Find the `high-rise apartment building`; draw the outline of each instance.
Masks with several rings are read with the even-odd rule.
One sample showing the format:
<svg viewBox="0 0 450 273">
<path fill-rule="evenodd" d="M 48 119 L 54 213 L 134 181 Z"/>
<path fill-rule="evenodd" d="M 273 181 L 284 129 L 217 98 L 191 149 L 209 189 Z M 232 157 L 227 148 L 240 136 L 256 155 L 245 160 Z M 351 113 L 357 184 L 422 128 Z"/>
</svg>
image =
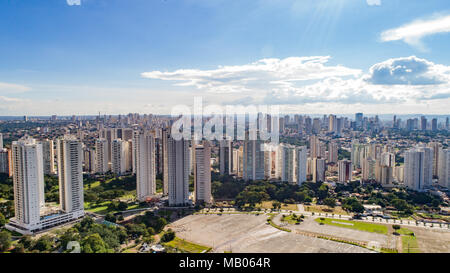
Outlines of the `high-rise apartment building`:
<svg viewBox="0 0 450 273">
<path fill-rule="evenodd" d="M 338 159 L 338 151 L 339 147 L 338 143 L 334 141 L 330 141 L 328 144 L 328 163 L 337 163 Z"/>
<path fill-rule="evenodd" d="M 95 144 L 95 172 L 98 173 L 103 174 L 108 172 L 109 170 L 109 166 L 108 159 L 110 152 L 107 139 L 96 139 Z"/>
<path fill-rule="evenodd" d="M 352 170 L 353 172 L 352 162 L 348 160 L 341 160 L 339 161 L 338 162 L 338 182 L 344 183 L 352 180 Z"/>
<path fill-rule="evenodd" d="M 264 156 L 263 145 L 262 141 L 258 140 L 248 140 L 248 139 L 244 141 L 243 154 L 243 179 L 247 181 L 252 180 L 260 180 L 264 179 Z"/>
<path fill-rule="evenodd" d="M 53 140 L 51 140 L 47 139 L 39 142 L 42 144 L 43 156 L 44 174 L 51 175 L 52 175 L 56 174 L 55 165 L 55 159 L 54 144 Z"/>
<path fill-rule="evenodd" d="M 211 150 L 210 145 L 208 141 L 203 141 L 203 145 L 194 145 L 195 154 L 194 157 L 194 192 L 195 202 L 200 202 L 211 203 L 212 199 L 211 190 Z"/>
<path fill-rule="evenodd" d="M 292 183 L 298 182 L 296 181 L 295 164 L 296 158 L 295 147 L 291 145 L 287 144 L 282 144 L 279 146 L 280 152 L 280 159 L 281 177 L 281 181 Z"/>
<path fill-rule="evenodd" d="M 432 184 L 433 153 L 432 148 L 424 147 L 415 147 L 417 148 L 412 148 L 405 152 L 404 161 L 405 159 L 404 170 L 404 182 L 407 187 L 411 189 L 420 191 L 424 189 Z"/>
<path fill-rule="evenodd" d="M 39 228 L 40 216 L 40 210 L 45 205 L 44 190 L 43 155 L 42 154 L 42 145 L 32 138 L 26 137 L 12 143 L 12 154 L 13 176 L 14 193 L 15 217 L 9 221 L 18 227 L 27 230 L 31 230 Z"/>
<path fill-rule="evenodd" d="M 140 133 L 136 131 L 134 134 L 133 143 L 133 149 L 135 152 L 135 162 L 137 185 L 137 200 L 144 201 L 148 198 L 150 198 L 156 194 L 156 175 L 155 152 L 155 143 L 154 136 L 149 133 Z"/>
<path fill-rule="evenodd" d="M 131 163 L 130 161 L 131 157 L 129 156 L 130 150 L 129 148 L 130 142 L 119 139 L 115 139 L 112 141 L 111 150 L 112 155 L 111 160 L 111 168 L 112 172 L 116 174 L 121 175 L 127 172 L 131 169 Z"/>
<path fill-rule="evenodd" d="M 190 170 L 189 161 L 189 141 L 185 140 L 174 140 L 171 136 L 167 141 L 167 160 L 168 184 L 169 206 L 181 206 L 185 205 L 189 203 L 189 174 Z"/>
<path fill-rule="evenodd" d="M 296 147 L 296 151 L 297 168 L 296 173 L 297 184 L 300 185 L 307 180 L 307 164 L 308 160 L 307 155 L 307 147 L 305 146 L 299 146 L 301 147 Z"/>
<path fill-rule="evenodd" d="M 57 140 L 58 175 L 59 180 L 60 202 L 60 206 L 61 210 L 67 213 L 72 213 L 76 217 L 80 217 L 84 215 L 83 177 L 82 168 L 82 158 L 83 156 L 82 143 L 73 136 L 66 136 L 63 138 Z"/>
<path fill-rule="evenodd" d="M 310 149 L 310 158 L 315 158 L 320 157 L 320 141 L 317 135 L 311 135 L 309 139 Z"/>
<path fill-rule="evenodd" d="M 440 149 L 439 154 L 439 158 L 438 177 L 438 181 L 440 186 L 445 187 L 450 190 L 450 150 L 448 149 Z"/>
<path fill-rule="evenodd" d="M 231 141 L 227 140 L 222 140 L 220 141 L 219 142 L 219 170 L 221 175 L 229 175 L 232 173 L 233 165 L 233 156 L 232 158 L 233 152 L 232 145 Z"/>
<path fill-rule="evenodd" d="M 325 159 L 319 158 L 313 158 L 312 161 L 312 181 L 315 182 L 321 182 L 325 181 L 325 170 L 326 172 L 325 165 Z"/>
</svg>

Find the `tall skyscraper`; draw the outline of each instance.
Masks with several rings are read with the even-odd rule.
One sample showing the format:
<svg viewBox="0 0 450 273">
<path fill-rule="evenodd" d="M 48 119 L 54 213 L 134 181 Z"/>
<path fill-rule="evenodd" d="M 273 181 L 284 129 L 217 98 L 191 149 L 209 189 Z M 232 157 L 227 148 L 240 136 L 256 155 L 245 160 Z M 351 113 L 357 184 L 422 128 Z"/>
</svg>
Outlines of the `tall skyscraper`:
<svg viewBox="0 0 450 273">
<path fill-rule="evenodd" d="M 338 151 L 339 147 L 337 142 L 333 141 L 330 141 L 328 144 L 328 163 L 336 163 L 338 160 Z"/>
<path fill-rule="evenodd" d="M 48 140 L 39 141 L 42 144 L 43 156 L 44 174 L 51 175 L 55 174 L 56 173 L 55 166 L 55 160 L 54 144 L 53 140 L 46 139 Z"/>
<path fill-rule="evenodd" d="M 325 159 L 317 158 L 313 158 L 312 161 L 312 172 L 313 170 L 312 181 L 315 182 L 321 182 L 325 181 Z"/>
<path fill-rule="evenodd" d="M 212 201 L 211 190 L 211 165 L 210 161 L 211 151 L 210 145 L 208 141 L 203 141 L 203 145 L 194 145 L 195 154 L 194 159 L 194 190 L 195 202 L 202 202 L 209 203 Z"/>
<path fill-rule="evenodd" d="M 137 199 L 141 201 L 145 201 L 146 199 L 151 197 L 156 194 L 156 175 L 155 152 L 155 145 L 154 136 L 149 133 L 143 133 L 135 132 L 133 142 L 134 148 L 132 149 L 136 152 L 135 161 L 136 166 L 137 190 Z"/>
<path fill-rule="evenodd" d="M 111 161 L 112 159 L 111 165 L 111 169 L 113 173 L 120 175 L 125 173 L 130 170 L 131 164 L 129 154 L 130 149 L 129 148 L 129 143 L 130 142 L 119 139 L 115 139 L 112 141 L 111 150 L 112 154 Z"/>
<path fill-rule="evenodd" d="M 10 159 L 10 154 L 11 154 L 10 150 L 9 150 L 5 148 L 0 148 L 0 173 L 8 174 L 10 176 L 12 175 L 11 170 L 12 169 L 10 165 L 11 164 Z"/>
<path fill-rule="evenodd" d="M 163 195 L 167 195 L 169 191 L 169 186 L 168 165 L 168 143 L 170 135 L 170 129 L 166 128 L 163 128 L 161 133 L 162 143 L 162 154 L 163 158 L 162 160 L 163 180 Z"/>
<path fill-rule="evenodd" d="M 281 162 L 280 160 L 281 174 L 281 181 L 292 183 L 296 183 L 295 175 L 296 177 L 295 170 L 295 147 L 291 145 L 287 144 L 281 144 L 279 148 L 280 148 L 280 154 Z"/>
<path fill-rule="evenodd" d="M 433 118 L 432 121 L 431 125 L 431 129 L 432 131 L 436 131 L 438 130 L 437 119 L 438 118 Z"/>
<path fill-rule="evenodd" d="M 306 181 L 307 171 L 307 164 L 308 160 L 307 155 L 307 148 L 306 146 L 296 147 L 297 170 L 297 175 L 296 180 L 297 178 L 297 184 L 300 185 L 304 182 Z"/>
<path fill-rule="evenodd" d="M 355 116 L 356 127 L 359 128 L 361 128 L 363 125 L 363 113 L 356 113 Z"/>
<path fill-rule="evenodd" d="M 219 166 L 220 174 L 222 175 L 227 174 L 225 175 L 229 175 L 232 173 L 233 165 L 233 158 L 232 156 L 233 152 L 232 145 L 231 141 L 227 140 L 223 140 L 219 141 Z"/>
<path fill-rule="evenodd" d="M 250 140 L 246 139 L 244 142 L 243 155 L 243 179 L 247 181 L 250 180 L 260 180 L 264 179 L 264 156 L 263 145 L 262 141 L 258 140 Z"/>
<path fill-rule="evenodd" d="M 309 139 L 310 149 L 310 158 L 315 158 L 320 157 L 320 141 L 317 135 L 311 135 Z"/>
<path fill-rule="evenodd" d="M 4 134 L 0 133 L 0 149 L 3 149 L 3 135 Z"/>
<path fill-rule="evenodd" d="M 40 221 L 40 210 L 45 205 L 44 192 L 43 156 L 42 155 L 42 145 L 36 142 L 36 140 L 28 137 L 12 142 L 12 156 L 13 174 L 14 194 L 15 216 L 12 222 L 15 222 L 25 229 L 37 229 Z"/>
<path fill-rule="evenodd" d="M 425 116 L 421 116 L 421 125 L 420 129 L 423 131 L 427 130 L 427 120 Z"/>
<path fill-rule="evenodd" d="M 342 183 L 348 182 L 352 180 L 352 170 L 353 172 L 352 162 L 348 160 L 342 160 L 338 161 L 338 181 Z"/>
<path fill-rule="evenodd" d="M 167 159 L 168 185 L 169 205 L 172 206 L 185 205 L 189 203 L 189 175 L 190 171 L 189 160 L 189 141 L 185 140 L 175 140 L 170 137 L 167 141 Z"/>
<path fill-rule="evenodd" d="M 105 139 L 96 139 L 95 144 L 95 172 L 98 173 L 103 174 L 109 171 L 108 154 L 110 153 L 108 147 L 108 141 Z"/>
<path fill-rule="evenodd" d="M 115 129 L 113 128 L 104 128 L 100 133 L 100 138 L 104 139 L 106 140 L 107 150 L 108 151 L 106 155 L 107 157 L 106 159 L 108 163 L 111 163 L 111 150 L 112 140 L 116 138 L 115 135 Z"/>
<path fill-rule="evenodd" d="M 433 176 L 438 176 L 439 161 L 440 151 L 442 148 L 442 144 L 438 142 L 429 142 L 427 146 L 433 149 Z"/>
<path fill-rule="evenodd" d="M 448 149 L 440 149 L 439 154 L 439 160 L 438 177 L 438 181 L 440 186 L 445 187 L 450 190 L 450 150 Z"/>
<path fill-rule="evenodd" d="M 84 215 L 83 177 L 82 170 L 82 143 L 73 136 L 66 136 L 63 138 L 57 140 L 58 174 L 59 180 L 60 202 L 60 207 L 63 212 L 75 214 L 78 218 L 79 217 Z"/>
<path fill-rule="evenodd" d="M 409 150 L 405 152 L 404 161 L 405 159 L 404 170 L 404 181 L 406 186 L 411 189 L 416 190 L 422 190 L 428 186 L 430 186 L 432 182 L 433 155 L 433 149 L 426 147 L 416 147 Z"/>
</svg>

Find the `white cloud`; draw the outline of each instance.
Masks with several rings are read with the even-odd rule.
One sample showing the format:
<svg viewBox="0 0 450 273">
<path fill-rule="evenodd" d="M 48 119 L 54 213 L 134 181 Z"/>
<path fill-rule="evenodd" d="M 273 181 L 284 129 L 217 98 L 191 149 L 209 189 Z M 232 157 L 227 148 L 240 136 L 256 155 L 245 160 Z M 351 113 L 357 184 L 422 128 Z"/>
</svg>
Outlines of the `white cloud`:
<svg viewBox="0 0 450 273">
<path fill-rule="evenodd" d="M 417 20 L 397 28 L 387 30 L 381 33 L 381 40 L 385 42 L 390 41 L 394 41 L 401 40 L 410 45 L 417 47 L 422 50 L 425 50 L 425 46 L 423 44 L 421 40 L 424 37 L 435 34 L 440 33 L 445 33 L 450 32 L 450 15 L 445 16 L 435 16 L 430 19 L 426 20 Z"/>
<path fill-rule="evenodd" d="M 409 56 L 411 57 L 390 59 L 372 66 L 369 71 L 369 76 L 365 79 L 370 83 L 375 84 L 396 85 L 400 84 L 405 85 L 435 85 L 450 82 L 450 67 L 442 65 L 438 65 L 424 59 L 421 59 L 414 56 Z"/>
<path fill-rule="evenodd" d="M 284 59 L 264 59 L 251 64 L 219 67 L 213 70 L 187 69 L 180 69 L 170 72 L 155 71 L 142 73 L 145 78 L 175 82 L 176 86 L 185 86 L 188 91 L 191 86 L 190 92 L 197 92 L 212 103 L 233 104 L 280 104 L 286 107 L 295 106 L 305 109 L 318 109 L 324 107 L 323 111 L 338 112 L 353 106 L 366 106 L 375 109 L 381 113 L 385 112 L 392 113 L 395 104 L 396 111 L 404 110 L 403 112 L 414 111 L 411 105 L 420 106 L 432 101 L 437 109 L 445 109 L 444 105 L 450 102 L 450 67 L 434 63 L 414 56 L 401 58 L 390 59 L 373 65 L 365 75 L 361 70 L 342 66 L 333 66 L 328 64 L 329 57 L 314 57 L 292 57 Z M 225 96 L 219 93 L 234 92 Z"/>
<path fill-rule="evenodd" d="M 366 0 L 367 4 L 370 6 L 380 6 L 381 4 L 381 0 Z"/>
<path fill-rule="evenodd" d="M 216 69 L 210 70 L 188 69 L 181 69 L 171 72 L 163 72 L 159 71 L 145 72 L 140 75 L 145 78 L 179 82 L 176 86 L 192 86 L 209 92 L 224 93 L 240 93 L 246 91 L 286 86 L 290 86 L 297 82 L 316 80 L 336 76 L 357 76 L 362 72 L 357 69 L 352 69 L 339 65 L 333 66 L 325 64 L 330 60 L 330 56 L 314 56 L 312 57 L 291 57 L 283 59 L 263 59 L 253 63 L 244 65 L 226 66 L 221 66 Z"/>
<path fill-rule="evenodd" d="M 0 82 L 0 92 L 8 93 L 25 92 L 31 90 L 29 87 L 17 84 L 8 83 Z"/>
<path fill-rule="evenodd" d="M 70 6 L 77 5 L 77 6 L 81 5 L 81 0 L 66 0 L 67 4 Z"/>
</svg>

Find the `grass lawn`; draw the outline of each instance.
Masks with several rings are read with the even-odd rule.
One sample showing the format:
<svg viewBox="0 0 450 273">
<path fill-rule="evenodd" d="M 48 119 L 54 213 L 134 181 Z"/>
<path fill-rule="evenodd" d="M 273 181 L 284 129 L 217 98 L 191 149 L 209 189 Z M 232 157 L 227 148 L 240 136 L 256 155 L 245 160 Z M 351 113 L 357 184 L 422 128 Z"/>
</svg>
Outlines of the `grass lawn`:
<svg viewBox="0 0 450 273">
<path fill-rule="evenodd" d="M 388 227 L 383 225 L 369 223 L 363 222 L 346 220 L 336 219 L 324 218 L 323 222 L 320 218 L 316 218 L 315 221 L 319 223 L 323 223 L 329 225 L 352 229 L 383 234 L 388 234 Z"/>
<path fill-rule="evenodd" d="M 175 239 L 167 243 L 164 243 L 164 245 L 170 247 L 178 249 L 185 252 L 192 253 L 202 253 L 203 251 L 208 252 L 211 248 L 193 243 L 179 238 L 175 236 Z"/>
<path fill-rule="evenodd" d="M 415 234 L 412 231 L 406 228 L 401 228 L 395 231 L 400 234 L 401 234 L 402 244 L 402 252 L 405 253 L 420 253 L 420 250 L 418 245 L 417 238 L 413 235 L 410 234 Z"/>
<path fill-rule="evenodd" d="M 256 208 L 267 209 L 273 209 L 272 202 L 273 201 L 264 201 L 260 204 L 258 204 L 257 203 Z M 288 204 L 282 203 L 281 209 L 284 210 L 298 211 L 298 209 L 297 204 Z"/>
<path fill-rule="evenodd" d="M 106 201 L 97 206 L 93 203 L 85 202 L 84 207 L 86 211 L 94 213 L 102 214 L 106 214 L 109 212 L 107 211 L 108 205 L 112 202 L 110 201 Z"/>
<path fill-rule="evenodd" d="M 331 208 L 327 206 L 323 205 L 311 205 L 307 206 L 304 206 L 306 211 L 318 213 L 331 213 L 339 215 L 348 215 L 348 213 L 340 207 Z"/>
</svg>

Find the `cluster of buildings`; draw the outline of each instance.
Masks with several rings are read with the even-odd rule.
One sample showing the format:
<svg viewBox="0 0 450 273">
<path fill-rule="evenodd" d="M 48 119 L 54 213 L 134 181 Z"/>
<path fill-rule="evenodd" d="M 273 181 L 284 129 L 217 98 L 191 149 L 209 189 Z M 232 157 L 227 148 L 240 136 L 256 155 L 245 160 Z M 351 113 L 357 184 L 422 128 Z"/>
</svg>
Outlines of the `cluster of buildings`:
<svg viewBox="0 0 450 273">
<path fill-rule="evenodd" d="M 395 116 L 391 122 L 382 121 L 377 117 L 366 117 L 361 113 L 357 113 L 354 119 L 332 115 L 311 118 L 303 115 L 286 116 L 278 118 L 281 143 L 273 143 L 257 139 L 208 141 L 176 140 L 171 136 L 170 130 L 175 119 L 171 117 L 133 114 L 114 116 L 60 119 L 53 115 L 47 125 L 26 132 L 36 138 L 24 137 L 17 141 L 13 141 L 9 149 L 3 148 L 3 139 L 0 133 L 0 173 L 6 173 L 13 177 L 16 208 L 16 216 L 9 222 L 8 227 L 23 232 L 32 232 L 83 217 L 83 173 L 93 175 L 111 173 L 118 175 L 136 174 L 136 196 L 139 201 L 148 201 L 157 196 L 156 185 L 157 178 L 162 180 L 162 194 L 168 197 L 169 206 L 185 206 L 194 203 L 211 203 L 211 172 L 216 166 L 221 175 L 233 176 L 247 181 L 258 180 L 268 180 L 299 184 L 307 181 L 344 183 L 356 180 L 381 184 L 384 188 L 402 185 L 414 190 L 425 190 L 436 185 L 449 188 L 450 164 L 448 141 L 445 137 L 421 143 L 403 136 L 399 132 L 414 130 L 449 130 L 448 117 L 443 125 L 433 118 L 430 124 L 423 116 L 420 128 L 408 127 L 412 119 L 403 122 Z M 57 209 L 47 206 L 44 199 L 44 174 L 59 176 L 60 204 Z M 195 191 L 189 192 L 189 182 L 192 178 Z"/>
</svg>

